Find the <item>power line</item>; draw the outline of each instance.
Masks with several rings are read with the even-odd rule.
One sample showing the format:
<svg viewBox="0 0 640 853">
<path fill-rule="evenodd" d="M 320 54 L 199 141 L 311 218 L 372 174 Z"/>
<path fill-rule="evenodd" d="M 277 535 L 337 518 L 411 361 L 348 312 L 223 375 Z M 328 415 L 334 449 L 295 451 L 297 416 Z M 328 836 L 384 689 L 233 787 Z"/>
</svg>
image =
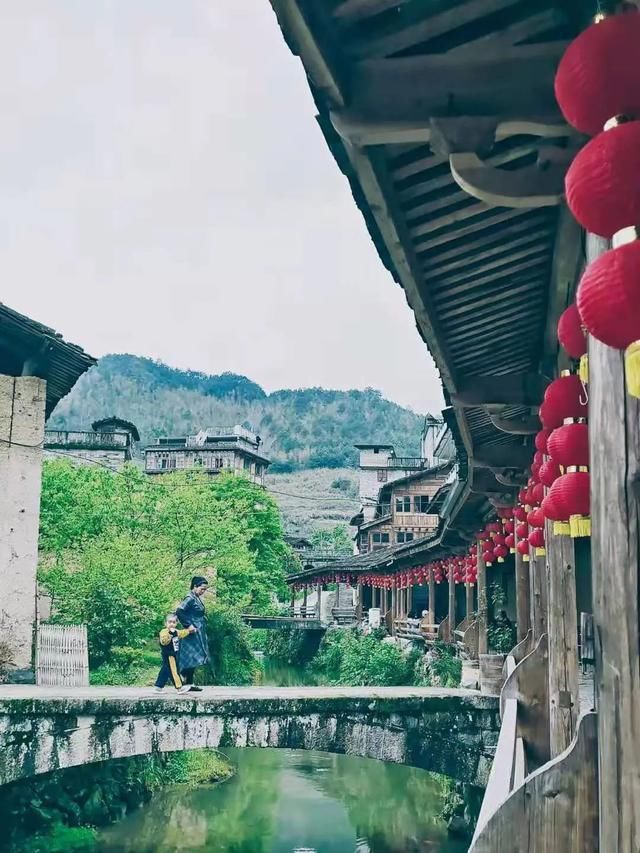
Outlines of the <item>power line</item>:
<svg viewBox="0 0 640 853">
<path fill-rule="evenodd" d="M 121 476 L 126 476 L 123 472 L 115 469 L 111 466 L 98 460 L 89 458 L 66 450 L 57 450 L 53 448 L 44 448 L 44 441 L 37 444 L 27 444 L 5 439 L 0 439 L 0 443 L 10 446 L 15 446 L 27 449 L 46 449 L 46 452 L 59 455 L 64 458 L 73 458 L 103 468 L 113 474 Z M 271 488 L 265 487 L 265 490 L 271 494 L 275 494 L 303 500 L 311 500 L 321 502 L 333 502 L 348 503 L 356 505 L 360 503 L 359 499 L 344 497 L 317 496 L 294 494 Z M 172 483 L 171 485 L 163 484 L 165 488 L 173 489 L 188 488 L 193 484 L 187 483 Z M 135 491 L 142 493 L 142 489 L 135 489 Z M 169 474 L 174 472 L 165 472 Z"/>
</svg>

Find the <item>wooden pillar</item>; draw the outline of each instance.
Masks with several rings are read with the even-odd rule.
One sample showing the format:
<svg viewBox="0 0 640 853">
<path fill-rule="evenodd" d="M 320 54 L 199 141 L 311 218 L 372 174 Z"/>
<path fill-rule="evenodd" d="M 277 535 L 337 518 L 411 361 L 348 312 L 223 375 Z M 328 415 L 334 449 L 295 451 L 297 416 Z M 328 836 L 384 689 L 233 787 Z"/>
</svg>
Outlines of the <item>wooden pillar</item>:
<svg viewBox="0 0 640 853">
<path fill-rule="evenodd" d="M 362 620 L 362 597 L 363 591 L 362 584 L 358 583 L 356 589 L 356 618 L 358 622 Z"/>
<path fill-rule="evenodd" d="M 624 354 L 589 337 L 589 428 L 591 485 L 593 614 L 596 649 L 596 689 L 597 693 L 600 811 L 600 853 L 637 853 L 640 847 L 640 677 L 638 652 L 640 543 L 640 401 L 626 394 L 624 373 Z M 587 242 L 587 259 L 592 260 L 606 248 L 605 241 L 589 236 Z"/>
<path fill-rule="evenodd" d="M 436 624 L 435 589 L 436 586 L 433 574 L 433 570 L 431 570 L 429 574 L 428 585 L 428 598 L 429 618 L 429 622 L 432 626 Z"/>
<path fill-rule="evenodd" d="M 413 588 L 410 584 L 407 589 L 407 618 L 410 613 L 412 608 Z"/>
<path fill-rule="evenodd" d="M 305 619 L 307 614 L 306 611 L 307 605 L 308 589 L 307 584 L 304 585 L 303 594 L 303 602 L 302 606 Z"/>
<path fill-rule="evenodd" d="M 529 571 L 530 575 L 530 596 L 532 636 L 535 644 L 542 634 L 547 633 L 547 592 L 546 559 L 545 555 L 535 555 L 535 549 L 531 546 L 530 551 Z"/>
<path fill-rule="evenodd" d="M 515 559 L 516 614 L 517 624 L 517 641 L 520 642 L 525 638 L 531 627 L 531 600 L 530 577 L 530 562 L 523 557 L 516 548 Z M 517 547 L 518 542 L 518 537 L 514 532 L 514 539 Z"/>
<path fill-rule="evenodd" d="M 391 589 L 391 616 L 392 630 L 392 634 L 395 634 L 395 620 L 397 617 L 396 613 L 397 601 L 397 597 L 398 593 L 394 585 Z"/>
<path fill-rule="evenodd" d="M 478 587 L 478 654 L 486 654 L 488 650 L 488 640 L 487 636 L 488 622 L 487 588 L 486 581 L 486 568 L 482 553 L 482 548 L 480 543 L 478 543 L 477 581 Z"/>
<path fill-rule="evenodd" d="M 449 627 L 449 636 L 448 638 L 449 642 L 453 642 L 455 637 L 454 633 L 456 626 L 456 608 L 455 585 L 454 574 L 453 569 L 451 569 L 449 578 L 448 603 Z"/>
<path fill-rule="evenodd" d="M 553 535 L 553 523 L 547 521 L 545 531 L 548 590 L 548 612 L 547 616 L 548 638 L 549 703 L 550 754 L 553 759 L 569 746 L 575 733 L 579 707 L 578 640 L 574 543 L 570 536 Z"/>
<path fill-rule="evenodd" d="M 465 610 L 466 608 L 465 616 L 470 618 L 473 613 L 473 585 L 466 581 L 465 588 Z"/>
<path fill-rule="evenodd" d="M 293 616 L 295 611 L 295 590 L 293 586 L 291 588 L 290 610 L 291 616 Z"/>
<path fill-rule="evenodd" d="M 322 584 L 318 583 L 316 587 L 316 595 L 317 599 L 316 612 L 316 618 L 321 619 L 322 614 L 321 610 L 322 592 Z"/>
</svg>

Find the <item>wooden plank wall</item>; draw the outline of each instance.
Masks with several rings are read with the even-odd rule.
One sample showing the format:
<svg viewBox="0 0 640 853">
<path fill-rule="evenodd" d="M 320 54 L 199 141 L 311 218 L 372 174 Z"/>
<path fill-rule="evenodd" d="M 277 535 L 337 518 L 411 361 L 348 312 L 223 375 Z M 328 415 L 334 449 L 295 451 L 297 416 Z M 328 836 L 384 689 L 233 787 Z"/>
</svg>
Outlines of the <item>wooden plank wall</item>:
<svg viewBox="0 0 640 853">
<path fill-rule="evenodd" d="M 600 853 L 636 853 L 640 848 L 640 690 L 639 645 L 640 479 L 640 401 L 626 394 L 623 354 L 605 346 L 591 338 L 589 342 L 590 447 L 592 542 L 593 611 L 596 648 L 596 678 L 600 780 Z M 592 260 L 606 249 L 606 242 L 590 235 L 587 242 L 588 259 Z"/>
</svg>

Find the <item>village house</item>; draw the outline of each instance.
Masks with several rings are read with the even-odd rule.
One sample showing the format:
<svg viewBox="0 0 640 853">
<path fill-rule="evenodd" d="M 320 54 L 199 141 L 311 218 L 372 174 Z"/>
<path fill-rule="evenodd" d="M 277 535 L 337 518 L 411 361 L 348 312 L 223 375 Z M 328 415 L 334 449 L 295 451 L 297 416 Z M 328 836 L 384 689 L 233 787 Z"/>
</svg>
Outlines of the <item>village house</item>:
<svg viewBox="0 0 640 853">
<path fill-rule="evenodd" d="M 212 475 L 216 475 L 224 471 L 245 476 L 258 485 L 263 486 L 265 473 L 271 461 L 259 452 L 261 438 L 241 425 L 231 427 L 221 427 L 202 430 L 195 435 L 180 437 L 164 437 L 156 439 L 156 443 L 145 448 L 145 472 L 150 475 L 162 474 L 177 470 L 192 469 L 201 469 Z"/>
<path fill-rule="evenodd" d="M 355 445 L 360 451 L 360 488 L 361 510 L 350 522 L 358 529 L 355 537 L 356 553 L 363 554 L 396 544 L 404 544 L 423 538 L 436 530 L 439 522 L 436 499 L 441 497 L 442 489 L 450 478 L 454 466 L 455 448 L 450 432 L 444 421 L 427 414 L 421 437 L 421 455 L 416 457 L 401 457 L 396 455 L 392 445 L 361 444 Z"/>
<path fill-rule="evenodd" d="M 44 443 L 44 458 L 53 459 L 66 458 L 77 464 L 90 464 L 99 465 L 115 471 L 121 470 L 125 463 L 132 461 L 135 451 L 135 446 L 140 440 L 139 432 L 134 424 L 116 417 L 110 417 L 93 422 L 91 431 L 45 430 Z"/>
</svg>

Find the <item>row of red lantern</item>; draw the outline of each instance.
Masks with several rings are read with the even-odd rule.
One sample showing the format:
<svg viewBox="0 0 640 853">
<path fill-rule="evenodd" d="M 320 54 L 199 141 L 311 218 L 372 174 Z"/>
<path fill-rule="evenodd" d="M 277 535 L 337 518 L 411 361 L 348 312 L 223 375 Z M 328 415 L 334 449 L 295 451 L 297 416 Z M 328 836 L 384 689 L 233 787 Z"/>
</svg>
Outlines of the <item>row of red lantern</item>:
<svg viewBox="0 0 640 853">
<path fill-rule="evenodd" d="M 555 84 L 556 96 L 565 119 L 580 131 L 594 136 L 577 155 L 567 173 L 565 183 L 567 203 L 578 222 L 588 231 L 613 240 L 613 247 L 588 265 L 580 281 L 577 293 L 577 309 L 582 324 L 594 338 L 611 347 L 625 351 L 627 389 L 634 397 L 640 397 L 640 72 L 636 56 L 640 39 L 640 15 L 634 7 L 590 26 L 570 44 L 559 65 Z"/>
</svg>

